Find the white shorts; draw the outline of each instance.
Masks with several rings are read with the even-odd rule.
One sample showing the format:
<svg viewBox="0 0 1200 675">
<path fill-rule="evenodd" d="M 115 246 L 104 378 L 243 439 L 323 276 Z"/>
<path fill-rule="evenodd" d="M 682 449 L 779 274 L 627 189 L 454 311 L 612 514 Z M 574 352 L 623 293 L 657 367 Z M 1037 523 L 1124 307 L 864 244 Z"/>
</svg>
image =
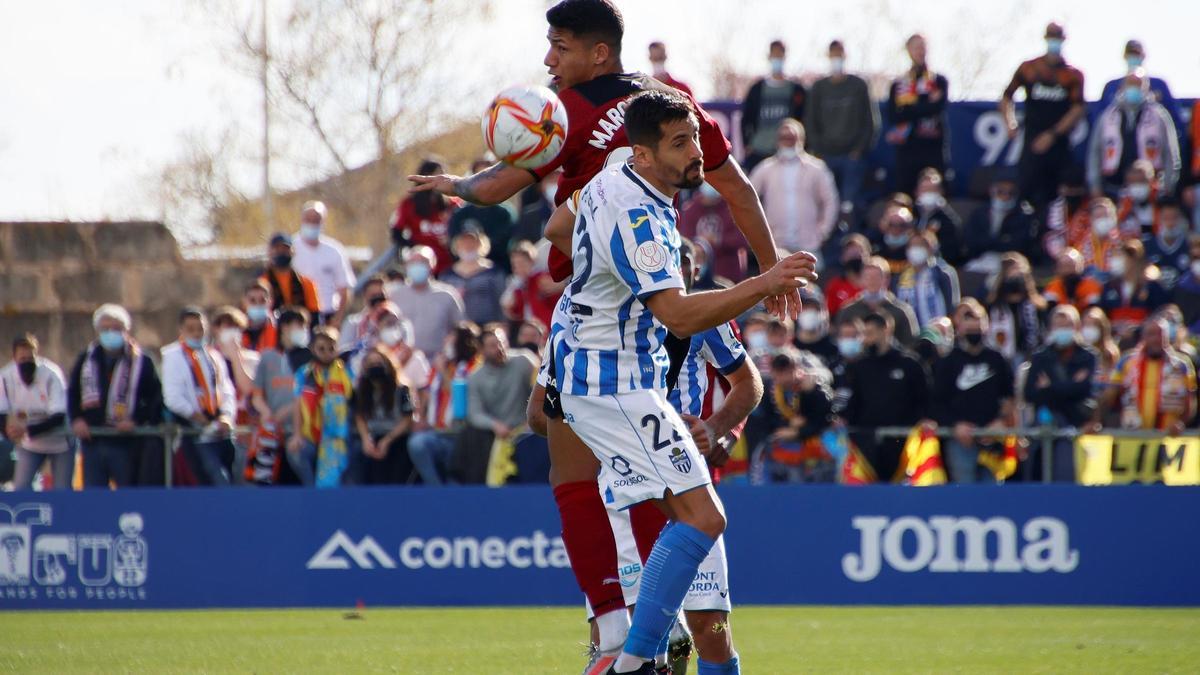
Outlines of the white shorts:
<svg viewBox="0 0 1200 675">
<path fill-rule="evenodd" d="M 728 569 L 723 537 L 718 538 L 707 557 L 701 564 L 685 598 L 682 607 L 684 611 L 731 611 L 731 602 L 728 581 Z M 617 547 L 618 557 L 618 574 L 626 606 L 635 605 L 640 587 L 642 565 L 628 511 L 609 508 L 608 513 Z M 589 620 L 593 617 L 592 609 L 584 599 Z"/>
<path fill-rule="evenodd" d="M 598 396 L 580 396 L 560 394 L 565 418 L 572 429 L 601 462 L 601 492 L 606 505 L 623 510 L 643 501 L 662 498 L 667 491 L 677 494 L 708 485 L 710 480 L 706 461 L 696 448 L 688 428 L 660 390 L 639 390 L 627 393 Z"/>
</svg>

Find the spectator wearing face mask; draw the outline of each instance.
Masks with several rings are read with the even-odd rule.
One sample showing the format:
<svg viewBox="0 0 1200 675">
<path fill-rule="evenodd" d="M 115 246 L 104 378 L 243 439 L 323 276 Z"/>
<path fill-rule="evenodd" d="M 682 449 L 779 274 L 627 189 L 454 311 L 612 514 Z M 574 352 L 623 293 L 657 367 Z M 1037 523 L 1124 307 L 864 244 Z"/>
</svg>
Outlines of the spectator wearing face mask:
<svg viewBox="0 0 1200 675">
<path fill-rule="evenodd" d="M 811 152 L 825 161 L 835 178 L 838 193 L 843 201 L 861 208 L 861 186 L 866 170 L 866 156 L 875 143 L 880 124 L 878 108 L 872 100 L 865 80 L 845 71 L 845 47 L 839 39 L 830 43 L 828 51 L 830 74 L 814 82 L 806 108 L 804 121 L 808 134 L 808 147 Z"/>
<path fill-rule="evenodd" d="M 1099 103 L 1102 109 L 1107 107 L 1118 98 L 1127 84 L 1128 75 L 1144 69 L 1146 51 L 1141 41 L 1132 38 L 1125 45 L 1123 55 L 1126 71 L 1124 76 L 1112 79 L 1105 84 Z M 1171 116 L 1177 129 L 1184 129 L 1184 124 L 1181 107 L 1178 101 L 1173 95 L 1166 81 L 1158 77 L 1146 77 L 1148 84 L 1148 95 L 1164 107 Z"/>
<path fill-rule="evenodd" d="M 1139 240 L 1130 240 L 1123 243 L 1111 262 L 1111 277 L 1105 285 L 1099 305 L 1111 319 L 1114 332 L 1122 342 L 1132 338 L 1137 327 L 1143 324 L 1150 315 L 1169 302 L 1169 294 L 1158 282 L 1148 277 L 1144 248 Z"/>
<path fill-rule="evenodd" d="M 1097 366 L 1093 382 L 1093 393 L 1098 396 L 1107 388 L 1110 375 L 1120 357 L 1120 350 L 1113 338 L 1111 324 L 1106 314 L 1098 307 L 1089 307 L 1082 315 L 1080 335 L 1082 342 L 1097 353 Z"/>
<path fill-rule="evenodd" d="M 361 372 L 360 364 L 362 359 L 369 351 L 378 347 L 394 358 L 399 359 L 399 352 L 411 343 L 414 330 L 412 324 L 402 317 L 401 312 L 395 304 L 386 300 L 371 308 L 368 318 L 369 327 L 362 337 L 348 349 L 343 349 L 339 344 L 339 353 L 355 373 Z"/>
<path fill-rule="evenodd" d="M 980 449 L 989 440 L 976 438 L 973 433 L 980 428 L 1012 426 L 1015 422 L 1014 383 L 1013 372 L 1008 358 L 985 344 L 984 336 L 988 332 L 987 315 L 977 301 L 968 298 L 957 306 L 954 317 L 956 333 L 960 336 L 959 342 L 949 354 L 937 363 L 934 373 L 933 397 L 935 417 L 940 426 L 953 427 L 954 433 L 943 445 L 943 455 L 950 479 L 956 483 L 975 483 L 995 480 L 992 472 L 978 462 Z"/>
<path fill-rule="evenodd" d="M 895 344 L 893 337 L 893 321 L 891 315 L 871 310 L 861 319 L 863 354 L 850 361 L 845 373 L 846 387 L 849 393 L 841 415 L 851 430 L 850 437 L 881 481 L 888 482 L 897 474 L 904 438 L 877 439 L 873 430 L 879 427 L 896 426 L 912 427 L 927 418 L 930 401 L 929 374 L 913 355 Z"/>
<path fill-rule="evenodd" d="M 801 350 L 817 356 L 827 367 L 838 359 L 838 347 L 830 335 L 829 316 L 825 309 L 823 301 L 818 297 L 807 293 L 802 299 L 802 308 L 796 323 L 796 329 L 795 346 Z"/>
<path fill-rule="evenodd" d="M 119 305 L 103 304 L 93 313 L 93 325 L 97 338 L 84 349 L 73 366 L 68 385 L 68 411 L 72 433 L 82 442 L 84 486 L 107 489 L 111 481 L 119 488 L 143 484 L 162 484 L 162 478 L 147 469 L 162 468 L 162 462 L 142 457 L 154 450 L 144 439 L 133 435 L 91 436 L 92 427 L 111 427 L 122 434 L 130 434 L 135 427 L 160 424 L 163 418 L 162 385 L 154 363 L 132 336 L 132 321 L 128 311 Z"/>
<path fill-rule="evenodd" d="M 654 41 L 648 45 L 648 56 L 651 66 L 651 75 L 660 82 L 676 89 L 692 97 L 693 93 L 688 85 L 672 76 L 667 69 L 666 65 L 668 57 L 667 51 L 664 43 L 660 41 Z"/>
<path fill-rule="evenodd" d="M 834 392 L 834 413 L 840 415 L 844 409 L 850 393 L 846 378 L 846 373 L 850 364 L 861 356 L 863 352 L 863 323 L 861 319 L 842 319 L 837 322 L 837 329 L 835 342 L 837 349 L 837 357 L 828 364 L 832 378 L 832 385 Z"/>
<path fill-rule="evenodd" d="M 914 200 L 917 231 L 933 233 L 937 238 L 941 258 L 951 265 L 956 266 L 963 262 L 964 245 L 963 244 L 962 218 L 944 197 L 944 182 L 940 173 L 936 169 L 928 168 L 920 172 L 916 184 Z"/>
<path fill-rule="evenodd" d="M 887 206 L 881 216 L 875 231 L 871 233 L 873 235 L 876 254 L 888 261 L 890 273 L 895 277 L 908 268 L 907 250 L 915 230 L 915 226 L 912 210 L 901 202 L 895 201 Z"/>
<path fill-rule="evenodd" d="M 341 325 L 339 333 L 341 342 L 338 346 L 339 352 L 343 352 L 355 349 L 362 346 L 367 336 L 375 332 L 375 321 L 378 316 L 378 310 L 388 300 L 385 277 L 378 275 L 374 275 L 365 282 L 362 288 L 363 305 L 358 312 L 348 315 Z"/>
<path fill-rule="evenodd" d="M 36 474 L 44 463 L 50 463 L 54 490 L 71 490 L 76 452 L 63 433 L 66 428 L 67 398 L 65 379 L 61 370 L 55 363 L 38 355 L 39 344 L 35 336 L 28 334 L 15 339 L 12 344 L 13 361 L 0 370 L 0 428 L 8 439 L 15 444 L 16 466 L 13 481 L 13 491 L 30 490 Z"/>
<path fill-rule="evenodd" d="M 302 206 L 300 230 L 296 236 L 292 265 L 298 273 L 311 279 L 316 286 L 322 321 L 326 325 L 339 326 L 348 312 L 351 290 L 355 287 L 356 279 L 344 248 L 339 241 L 323 233 L 326 216 L 326 207 L 321 201 L 311 201 Z"/>
<path fill-rule="evenodd" d="M 362 360 L 362 372 L 356 384 L 353 403 L 355 429 L 360 442 L 352 445 L 351 460 L 347 473 L 348 483 L 369 485 L 402 484 L 411 476 L 413 469 L 407 450 L 407 439 L 412 427 L 414 410 L 413 393 L 391 357 L 380 345 L 367 351 Z"/>
<path fill-rule="evenodd" d="M 842 239 L 842 250 L 840 258 L 840 275 L 831 278 L 824 289 L 830 316 L 836 316 L 847 303 L 857 297 L 862 289 L 861 277 L 864 267 L 864 262 L 872 256 L 872 245 L 866 237 L 860 234 L 851 234 Z"/>
<path fill-rule="evenodd" d="M 912 307 L 919 327 L 923 329 L 936 318 L 947 316 L 958 303 L 960 296 L 957 272 L 938 257 L 937 238 L 929 232 L 917 232 L 909 241 L 906 253 L 908 266 L 897 278 L 894 290 L 898 299 Z"/>
<path fill-rule="evenodd" d="M 1028 260 L 1018 253 L 1007 253 L 1001 257 L 1001 267 L 987 300 L 989 330 L 985 331 L 990 345 L 1016 364 L 1028 358 L 1042 343 L 1042 316 L 1047 307 L 1046 302 L 1037 289 Z"/>
<path fill-rule="evenodd" d="M 238 400 L 234 382 L 224 357 L 208 342 L 209 324 L 203 311 L 195 307 L 185 307 L 179 315 L 179 340 L 162 348 L 163 397 L 166 408 L 173 414 L 177 421 L 195 432 L 183 435 L 181 449 L 194 477 L 202 486 L 230 486 L 234 448 L 230 435 L 237 416 Z"/>
<path fill-rule="evenodd" d="M 486 258 L 498 269 L 506 273 L 510 272 L 508 253 L 515 220 L 512 208 L 507 202 L 493 205 L 477 205 L 468 202 L 464 204 L 451 215 L 448 225 L 448 237 L 452 243 L 463 232 L 474 232 L 484 235 L 490 243 L 488 250 L 480 254 Z M 471 174 L 481 172 L 489 168 L 493 163 L 485 159 L 478 159 L 471 164 Z"/>
<path fill-rule="evenodd" d="M 509 319 L 516 321 L 533 319 L 550 326 L 554 309 L 567 282 L 555 282 L 547 270 L 538 264 L 538 251 L 530 242 L 520 242 L 515 245 L 510 253 L 511 264 L 513 273 L 500 300 Z"/>
<path fill-rule="evenodd" d="M 979 207 L 970 215 L 966 228 L 965 236 L 966 258 L 974 260 L 989 254 L 999 254 L 1010 251 L 1026 253 L 1032 249 L 1038 227 L 1033 207 L 1020 199 L 1016 182 L 1008 174 L 1000 174 L 990 187 L 990 204 Z"/>
<path fill-rule="evenodd" d="M 286 444 L 295 428 L 296 373 L 311 360 L 309 324 L 311 320 L 304 308 L 289 308 L 280 311 L 278 322 L 280 338 L 275 348 L 263 352 L 255 373 L 252 403 L 258 414 L 258 425 L 252 438 L 245 471 L 245 482 L 261 485 L 273 485 L 279 482 L 285 464 Z"/>
<path fill-rule="evenodd" d="M 802 250 L 818 250 L 834 227 L 840 211 L 840 205 L 832 174 L 823 161 L 804 151 L 804 127 L 795 119 L 787 119 L 780 123 L 778 130 L 778 145 L 775 154 L 759 163 L 750 174 L 750 180 L 760 197 L 777 246 L 791 252 Z"/>
<path fill-rule="evenodd" d="M 1084 276 L 1084 261 L 1082 255 L 1076 249 L 1068 247 L 1061 252 L 1056 260 L 1056 276 L 1049 281 L 1043 294 L 1047 302 L 1054 305 L 1064 304 L 1071 305 L 1081 312 L 1099 303 L 1103 288 L 1102 284 L 1092 276 Z"/>
<path fill-rule="evenodd" d="M 505 273 L 496 267 L 488 257 L 491 247 L 490 241 L 486 235 L 471 229 L 458 235 L 452 241 L 453 252 L 458 261 L 442 276 L 443 282 L 457 290 L 462 298 L 465 317 L 479 325 L 500 321 L 504 318 L 501 301 L 507 283 Z"/>
<path fill-rule="evenodd" d="M 259 279 L 271 289 L 272 310 L 277 311 L 286 306 L 302 307 L 315 319 L 319 313 L 320 308 L 316 285 L 311 279 L 298 272 L 293 266 L 294 251 L 291 236 L 283 233 L 275 233 L 270 238 L 268 246 L 268 266 Z"/>
<path fill-rule="evenodd" d="M 1154 316 L 1165 321 L 1168 329 L 1167 339 L 1170 346 L 1190 360 L 1194 368 L 1200 368 L 1200 352 L 1190 339 L 1189 331 L 1185 323 L 1181 309 L 1176 304 L 1166 304 Z"/>
<path fill-rule="evenodd" d="M 1156 179 L 1152 166 L 1148 161 L 1136 160 L 1126 173 L 1126 184 L 1117 203 L 1117 218 L 1118 228 L 1123 238 L 1142 238 L 1153 235 L 1159 230 L 1160 208 L 1160 199 L 1169 194 L 1162 191 Z"/>
<path fill-rule="evenodd" d="M 1192 422 L 1196 412 L 1196 398 L 1197 384 L 1195 371 L 1190 361 L 1169 345 L 1167 323 L 1160 318 L 1149 319 L 1143 327 L 1141 340 L 1135 347 L 1123 355 L 1111 377 L 1111 385 L 1100 406 L 1100 412 L 1111 409 L 1119 415 L 1121 427 L 1127 429 L 1161 430 L 1177 436 Z"/>
<path fill-rule="evenodd" d="M 1179 178 L 1181 163 L 1177 131 L 1170 113 L 1149 94 L 1149 82 L 1143 70 L 1137 69 L 1127 76 L 1120 94 L 1100 115 L 1094 124 L 1087 154 L 1088 184 L 1093 193 L 1114 196 L 1119 193 L 1121 180 L 1136 160 L 1149 161 L 1153 168 L 1153 175 L 1159 177 L 1164 193 L 1172 194 Z"/>
<path fill-rule="evenodd" d="M 1078 310 L 1070 305 L 1059 305 L 1050 312 L 1047 344 L 1033 355 L 1024 384 L 1024 400 L 1039 411 L 1038 418 L 1045 419 L 1041 411 L 1047 411 L 1055 427 L 1083 428 L 1094 418 L 1097 405 L 1093 385 L 1097 369 L 1097 355 L 1084 341 L 1080 334 L 1080 318 Z M 1052 480 L 1071 482 L 1075 480 L 1073 439 L 1059 439 L 1054 442 L 1052 465 Z M 1035 480 L 1041 478 L 1041 444 L 1034 444 L 1027 464 L 1031 469 L 1029 477 Z"/>
<path fill-rule="evenodd" d="M 289 463 L 303 485 L 321 488 L 336 488 L 343 483 L 350 456 L 350 442 L 353 426 L 352 398 L 355 376 L 347 364 L 337 355 L 338 331 L 334 328 L 323 326 L 313 331 L 310 349 L 313 358 L 298 370 L 295 377 L 295 399 L 293 431 L 287 446 Z"/>
<path fill-rule="evenodd" d="M 1088 222 L 1090 226 L 1077 232 L 1069 243 L 1072 247 L 1078 250 L 1083 258 L 1085 274 L 1105 281 L 1108 277 L 1111 261 L 1118 251 L 1123 239 L 1117 225 L 1116 208 L 1112 201 L 1106 197 L 1092 199 L 1088 208 L 1089 213 Z"/>
<path fill-rule="evenodd" d="M 1183 274 L 1173 290 L 1173 302 L 1180 307 L 1183 316 L 1184 323 L 1192 334 L 1200 334 L 1200 235 L 1191 235 L 1188 240 L 1189 261 L 1187 271 Z"/>
<path fill-rule="evenodd" d="M 439 353 L 443 346 L 446 337 L 463 318 L 463 304 L 457 289 L 431 278 L 435 257 L 433 250 L 426 246 L 416 246 L 408 250 L 405 257 L 405 285 L 390 288 L 389 299 L 397 305 L 414 327 L 414 346 L 429 358 Z"/>
<path fill-rule="evenodd" d="M 908 71 L 891 84 L 887 106 L 887 116 L 891 126 L 886 135 L 887 141 L 896 146 L 895 175 L 895 186 L 897 190 L 916 196 L 915 190 L 920 173 L 930 168 L 939 173 L 945 169 L 948 152 L 948 138 L 945 113 L 948 96 L 948 81 L 944 75 L 931 71 L 926 63 L 927 47 L 924 36 L 915 33 L 906 40 L 906 48 L 912 64 Z"/>
<path fill-rule="evenodd" d="M 787 118 L 803 119 L 807 92 L 800 83 L 785 76 L 786 47 L 782 41 L 776 39 L 770 43 L 768 57 L 770 68 L 769 75 L 756 81 L 749 89 L 742 102 L 741 132 L 746 146 L 746 156 L 742 164 L 749 173 L 758 163 L 776 151 L 778 126 Z"/>
<path fill-rule="evenodd" d="M 399 203 L 390 224 L 392 239 L 399 250 L 419 246 L 428 246 L 433 255 L 432 269 L 438 277 L 449 268 L 453 261 L 449 247 L 449 221 L 454 212 L 463 204 L 457 197 L 448 197 L 436 191 L 411 192 Z M 417 175 L 432 176 L 446 173 L 444 164 L 437 158 L 428 158 L 419 163 Z"/>
<path fill-rule="evenodd" d="M 1062 55 L 1062 48 L 1066 37 L 1063 26 L 1050 22 L 1045 31 L 1046 53 L 1021 64 L 1003 93 L 999 107 L 1011 138 L 1016 138 L 1022 127 L 1017 121 L 1013 98 L 1018 89 L 1024 89 L 1026 94 L 1023 125 L 1024 131 L 1020 168 L 1020 197 L 1041 209 L 1052 200 L 1066 168 L 1072 161 L 1069 137 L 1076 125 L 1086 114 L 1083 73 L 1066 62 Z"/>
<path fill-rule="evenodd" d="M 479 343 L 480 333 L 478 327 L 468 322 L 461 322 L 446 337 L 444 347 L 437 355 L 427 386 L 422 390 L 412 433 L 409 440 L 409 452 L 411 460 L 423 483 L 429 485 L 440 485 L 457 478 L 451 474 L 451 460 L 459 437 L 454 425 L 462 420 L 456 418 L 453 393 L 453 381 L 460 378 L 468 379 L 482 363 Z"/>
<path fill-rule="evenodd" d="M 746 278 L 748 261 L 747 242 L 735 224 L 728 206 L 717 190 L 707 183 L 702 183 L 699 189 L 682 207 L 678 226 L 681 235 L 702 246 L 701 240 L 711 248 L 710 267 L 713 275 L 726 278 L 736 283 Z"/>
<path fill-rule="evenodd" d="M 214 312 L 212 320 L 213 332 L 213 345 L 224 359 L 228 371 L 232 377 L 237 397 L 237 409 L 234 426 L 243 427 L 251 424 L 254 411 L 251 401 L 254 387 L 254 377 L 262 355 L 243 346 L 244 334 L 249 322 L 242 312 L 234 307 L 220 307 Z M 249 434 L 234 432 L 233 440 L 235 450 L 233 467 L 243 466 L 251 438 Z M 231 469 L 231 480 L 241 483 L 242 474 Z"/>
<path fill-rule="evenodd" d="M 1187 274 L 1190 262 L 1189 243 L 1190 228 L 1175 199 L 1164 199 L 1159 202 L 1158 226 L 1155 234 L 1143 236 L 1147 263 L 1156 266 L 1159 271 L 1159 283 L 1169 291 Z"/>
<path fill-rule="evenodd" d="M 243 336 L 243 346 L 255 352 L 260 352 L 275 348 L 278 343 L 278 329 L 272 307 L 270 286 L 260 280 L 256 280 L 243 290 L 242 309 L 246 316 L 248 323 Z"/>
<path fill-rule="evenodd" d="M 843 306 L 838 315 L 838 320 L 849 319 L 864 319 L 869 313 L 878 312 L 891 316 L 891 334 L 901 346 L 911 345 L 919 331 L 915 315 L 911 306 L 898 299 L 888 288 L 890 273 L 887 261 L 880 257 L 875 256 L 866 261 L 862 276 L 863 290 L 855 299 Z"/>
</svg>

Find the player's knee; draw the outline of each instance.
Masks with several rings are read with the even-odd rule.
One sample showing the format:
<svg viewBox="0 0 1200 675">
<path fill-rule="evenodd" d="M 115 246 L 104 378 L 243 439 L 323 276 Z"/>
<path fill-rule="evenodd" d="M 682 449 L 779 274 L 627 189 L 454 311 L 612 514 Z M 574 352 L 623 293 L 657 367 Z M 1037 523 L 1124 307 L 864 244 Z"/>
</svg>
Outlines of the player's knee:
<svg viewBox="0 0 1200 675">
<path fill-rule="evenodd" d="M 733 658 L 733 647 L 727 613 L 718 611 L 708 611 L 704 612 L 687 612 L 688 627 L 692 632 L 696 650 L 700 658 L 711 663 L 724 663 Z"/>
<path fill-rule="evenodd" d="M 725 530 L 727 523 L 724 513 L 718 508 L 704 510 L 696 513 L 693 518 L 694 522 L 690 523 L 693 527 L 703 532 L 714 540 L 720 536 Z"/>
</svg>

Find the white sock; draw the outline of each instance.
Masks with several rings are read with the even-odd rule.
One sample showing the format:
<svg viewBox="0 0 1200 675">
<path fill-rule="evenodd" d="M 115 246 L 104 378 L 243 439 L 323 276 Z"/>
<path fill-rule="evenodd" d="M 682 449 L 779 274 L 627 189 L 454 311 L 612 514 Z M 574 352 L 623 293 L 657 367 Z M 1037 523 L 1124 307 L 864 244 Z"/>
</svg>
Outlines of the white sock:
<svg viewBox="0 0 1200 675">
<path fill-rule="evenodd" d="M 639 657 L 622 652 L 614 664 L 613 669 L 616 673 L 629 672 L 633 672 L 642 666 L 645 660 Z"/>
<path fill-rule="evenodd" d="M 616 611 L 612 611 L 595 618 L 599 634 L 599 648 L 602 653 L 614 651 L 622 647 L 628 635 L 631 626 L 631 622 L 628 612 L 623 608 Z"/>
</svg>

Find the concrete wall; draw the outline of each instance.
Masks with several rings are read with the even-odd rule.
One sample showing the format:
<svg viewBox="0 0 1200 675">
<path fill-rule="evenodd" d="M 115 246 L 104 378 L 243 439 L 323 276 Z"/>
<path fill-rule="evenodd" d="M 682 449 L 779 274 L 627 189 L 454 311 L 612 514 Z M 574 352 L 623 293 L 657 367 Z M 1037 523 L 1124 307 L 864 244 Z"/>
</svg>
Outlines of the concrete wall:
<svg viewBox="0 0 1200 675">
<path fill-rule="evenodd" d="M 262 264 L 256 261 L 184 261 L 175 238 L 161 223 L 137 222 L 71 223 L 67 222 L 0 222 L 0 364 L 9 361 L 11 339 L 26 332 L 33 332 L 42 343 L 42 354 L 69 368 L 78 353 L 94 336 L 90 318 L 97 305 L 113 301 L 126 307 L 134 317 L 134 335 L 144 347 L 157 348 L 176 339 L 177 312 L 185 304 L 197 304 L 209 309 L 222 304 L 236 304 L 245 286 L 259 273 Z"/>
</svg>

